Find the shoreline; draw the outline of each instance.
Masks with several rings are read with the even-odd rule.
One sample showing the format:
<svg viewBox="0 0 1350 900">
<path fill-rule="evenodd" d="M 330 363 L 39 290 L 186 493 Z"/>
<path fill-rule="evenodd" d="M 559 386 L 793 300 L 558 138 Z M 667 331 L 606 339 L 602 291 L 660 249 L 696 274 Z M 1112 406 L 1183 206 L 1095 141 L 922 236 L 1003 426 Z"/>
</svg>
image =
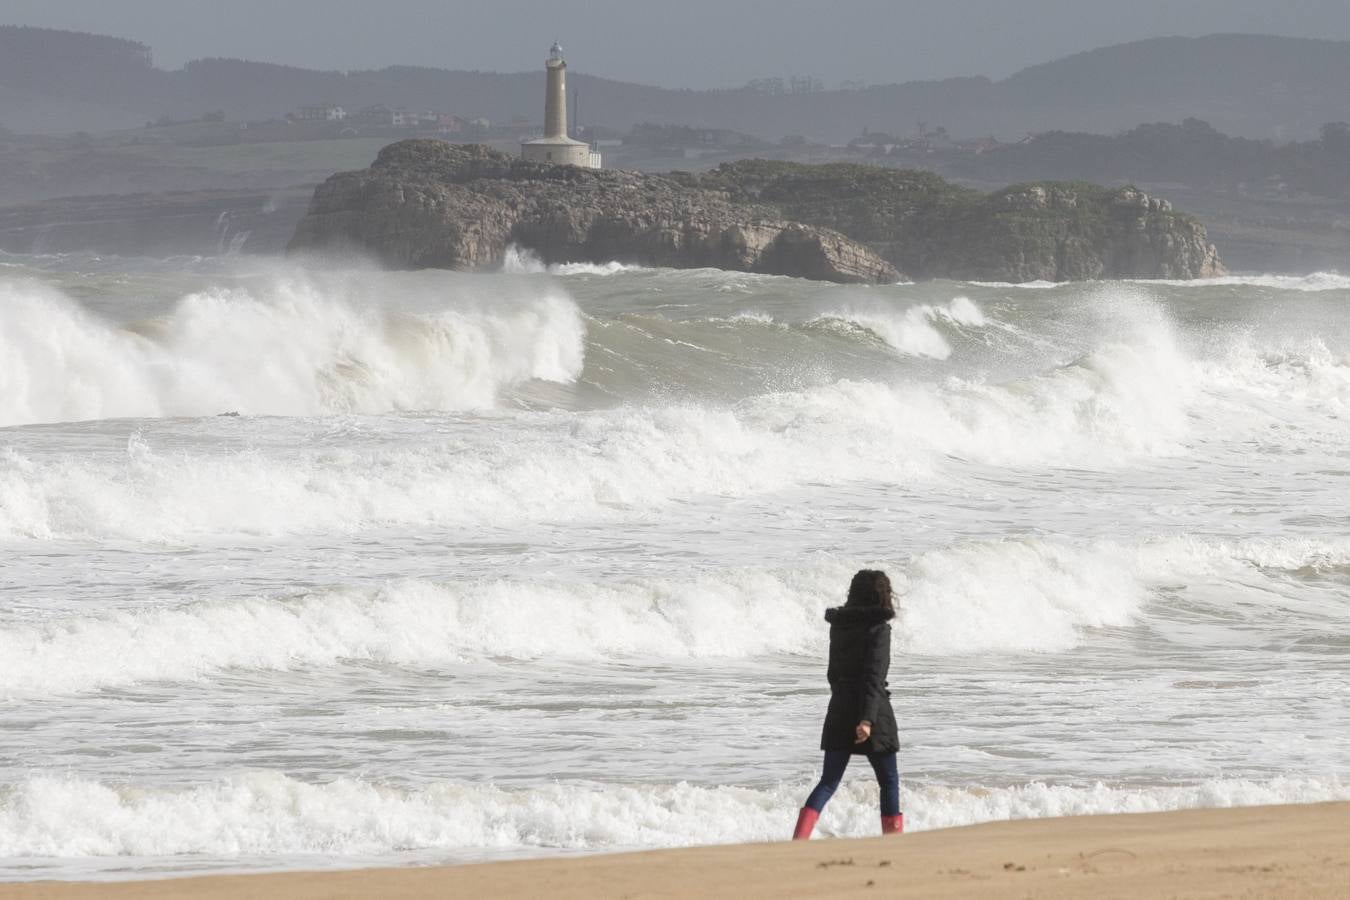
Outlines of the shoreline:
<svg viewBox="0 0 1350 900">
<path fill-rule="evenodd" d="M 224 875 L 117 882 L 28 882 L 0 884 L 0 900 L 69 900 L 188 897 L 203 900 L 274 897 L 314 900 L 320 898 L 547 897 L 551 898 L 644 897 L 911 897 L 938 898 L 997 897 L 1190 898 L 1233 896 L 1328 898 L 1350 896 L 1350 802 L 1251 807 L 1005 821 L 886 837 L 714 846 L 439 866 Z M 791 825 L 785 812 L 785 837 Z"/>
</svg>

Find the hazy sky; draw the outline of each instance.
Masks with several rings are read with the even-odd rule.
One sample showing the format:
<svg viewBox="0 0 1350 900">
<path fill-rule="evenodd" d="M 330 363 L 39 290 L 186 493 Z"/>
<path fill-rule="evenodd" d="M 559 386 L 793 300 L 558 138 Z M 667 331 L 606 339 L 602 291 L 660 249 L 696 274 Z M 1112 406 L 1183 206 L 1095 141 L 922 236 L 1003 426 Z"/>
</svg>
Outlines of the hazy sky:
<svg viewBox="0 0 1350 900">
<path fill-rule="evenodd" d="M 869 0 L 557 0 L 161 0 L 3 0 L 0 22 L 80 30 L 133 38 L 151 45 L 158 65 L 174 69 L 193 57 L 227 56 L 327 69 L 375 68 L 397 63 L 506 72 L 537 68 L 555 36 L 563 42 L 573 71 L 673 87 L 728 87 L 770 75 L 814 75 L 832 86 L 845 79 L 876 83 L 972 74 L 1002 77 L 1023 66 L 1094 47 L 1152 36 L 1241 32 L 1350 39 L 1350 2 L 1343 0 Z"/>
</svg>

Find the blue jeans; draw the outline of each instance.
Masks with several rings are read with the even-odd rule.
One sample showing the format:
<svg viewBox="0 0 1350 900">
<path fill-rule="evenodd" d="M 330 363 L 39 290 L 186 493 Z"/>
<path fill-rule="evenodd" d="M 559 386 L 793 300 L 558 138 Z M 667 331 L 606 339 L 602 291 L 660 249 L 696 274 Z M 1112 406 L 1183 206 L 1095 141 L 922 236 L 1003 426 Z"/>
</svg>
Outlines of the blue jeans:
<svg viewBox="0 0 1350 900">
<path fill-rule="evenodd" d="M 900 814 L 899 797 L 899 782 L 896 753 L 884 753 L 868 754 L 867 758 L 875 773 L 880 789 L 880 814 L 885 817 L 892 817 Z M 852 755 L 849 751 L 831 750 L 825 752 L 822 777 L 807 799 L 805 806 L 820 813 L 838 787 Z"/>
</svg>

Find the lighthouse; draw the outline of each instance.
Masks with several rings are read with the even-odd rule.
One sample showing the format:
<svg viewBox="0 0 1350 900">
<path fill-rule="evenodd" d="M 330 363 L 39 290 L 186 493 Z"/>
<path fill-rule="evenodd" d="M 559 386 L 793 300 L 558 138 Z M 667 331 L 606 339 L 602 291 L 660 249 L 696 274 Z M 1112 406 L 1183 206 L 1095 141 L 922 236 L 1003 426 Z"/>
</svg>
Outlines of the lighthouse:
<svg viewBox="0 0 1350 900">
<path fill-rule="evenodd" d="M 521 154 L 524 159 L 547 164 L 564 164 L 590 168 L 601 168 L 600 154 L 592 152 L 588 143 L 572 139 L 568 134 L 566 83 L 566 65 L 561 44 L 554 42 L 545 65 L 546 77 L 545 110 L 545 137 L 522 142 Z"/>
</svg>

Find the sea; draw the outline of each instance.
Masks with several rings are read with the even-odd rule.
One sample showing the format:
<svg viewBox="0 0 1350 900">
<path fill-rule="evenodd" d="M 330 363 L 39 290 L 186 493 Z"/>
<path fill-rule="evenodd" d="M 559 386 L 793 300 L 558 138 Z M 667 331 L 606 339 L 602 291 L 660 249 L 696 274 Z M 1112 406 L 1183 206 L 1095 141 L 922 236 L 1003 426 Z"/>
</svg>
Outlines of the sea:
<svg viewBox="0 0 1350 900">
<path fill-rule="evenodd" d="M 1011 819 L 1350 799 L 1350 278 L 1337 275 L 1021 285 L 949 282 L 852 287 L 732 272 L 542 263 L 514 251 L 500 272 L 397 272 L 251 257 L 136 259 L 84 255 L 0 256 L 0 880 L 111 879 L 193 873 L 419 864 L 786 839 L 820 765 L 819 731 L 827 699 L 825 608 L 841 603 L 854 570 L 881 567 L 894 579 L 897 601 L 890 688 L 901 732 L 901 797 L 908 831 Z M 820 819 L 824 837 L 879 834 L 876 784 L 860 763 Z"/>
</svg>

